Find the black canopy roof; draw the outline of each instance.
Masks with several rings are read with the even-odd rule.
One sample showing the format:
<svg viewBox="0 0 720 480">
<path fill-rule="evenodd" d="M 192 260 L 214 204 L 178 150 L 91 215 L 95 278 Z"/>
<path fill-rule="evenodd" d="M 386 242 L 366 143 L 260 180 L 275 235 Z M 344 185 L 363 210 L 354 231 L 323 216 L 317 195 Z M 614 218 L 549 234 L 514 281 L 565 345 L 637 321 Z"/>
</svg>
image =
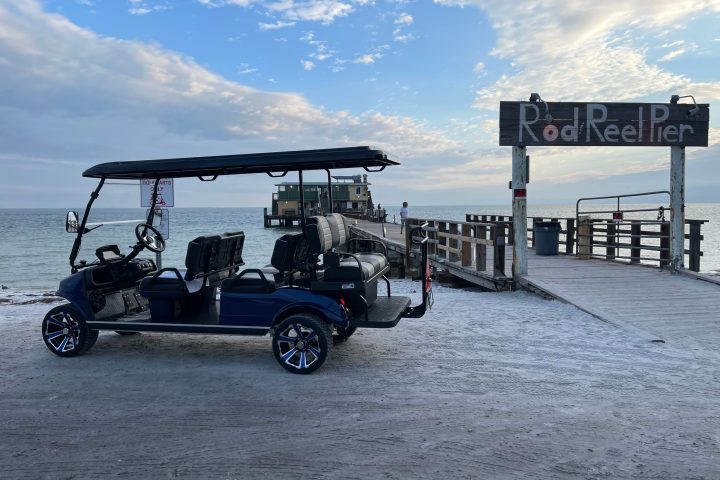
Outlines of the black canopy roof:
<svg viewBox="0 0 720 480">
<path fill-rule="evenodd" d="M 343 168 L 360 168 L 380 170 L 390 165 L 399 165 L 399 162 L 389 159 L 387 154 L 380 150 L 373 149 L 367 146 L 341 148 L 246 154 L 151 160 L 112 162 L 99 164 L 88 169 L 83 173 L 84 177 L 119 179 L 201 177 L 212 177 L 222 175 L 257 173 L 280 173 L 289 171 L 334 169 Z"/>
</svg>

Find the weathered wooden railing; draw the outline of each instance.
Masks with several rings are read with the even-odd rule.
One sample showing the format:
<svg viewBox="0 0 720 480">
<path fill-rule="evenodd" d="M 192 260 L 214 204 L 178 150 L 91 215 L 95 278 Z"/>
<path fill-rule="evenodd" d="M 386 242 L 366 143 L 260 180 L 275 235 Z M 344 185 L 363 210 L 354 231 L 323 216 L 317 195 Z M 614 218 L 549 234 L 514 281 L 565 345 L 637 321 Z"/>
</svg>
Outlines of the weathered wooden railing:
<svg viewBox="0 0 720 480">
<path fill-rule="evenodd" d="M 431 261 L 448 266 L 454 265 L 469 270 L 486 273 L 494 278 L 506 278 L 505 251 L 508 236 L 511 229 L 511 224 L 503 221 L 477 222 L 467 222 L 446 220 L 409 218 L 406 225 L 405 242 L 407 249 L 406 257 L 409 257 L 413 247 L 409 236 L 413 227 L 427 223 L 425 230 L 428 236 L 428 255 Z"/>
<path fill-rule="evenodd" d="M 670 265 L 670 221 L 638 220 L 617 221 L 609 218 L 590 218 L 580 221 L 574 218 L 528 217 L 528 241 L 530 246 L 535 247 L 534 226 L 537 222 L 558 221 L 561 225 L 559 241 L 560 253 L 575 254 L 587 258 L 592 257 L 635 264 L 640 263 L 656 264 L 662 268 Z M 685 247 L 686 268 L 696 272 L 700 272 L 700 260 L 703 255 L 700 244 L 704 238 L 701 232 L 701 227 L 707 220 L 686 219 Z M 500 222 L 512 222 L 512 216 L 466 214 L 466 221 L 471 223 Z M 512 244 L 512 229 L 510 228 L 506 244 Z"/>
<path fill-rule="evenodd" d="M 591 257 L 630 263 L 646 263 L 657 264 L 662 268 L 670 265 L 670 253 L 671 229 L 669 221 L 634 220 L 616 221 L 604 219 L 597 219 L 587 218 L 580 221 L 577 237 L 578 241 L 577 253 L 581 257 Z M 685 267 L 697 273 L 700 269 L 700 259 L 703 255 L 701 244 L 703 237 L 701 233 L 701 227 L 705 220 L 689 220 L 685 220 L 685 225 L 689 227 L 689 233 L 685 233 L 686 247 L 684 251 L 688 261 Z"/>
</svg>

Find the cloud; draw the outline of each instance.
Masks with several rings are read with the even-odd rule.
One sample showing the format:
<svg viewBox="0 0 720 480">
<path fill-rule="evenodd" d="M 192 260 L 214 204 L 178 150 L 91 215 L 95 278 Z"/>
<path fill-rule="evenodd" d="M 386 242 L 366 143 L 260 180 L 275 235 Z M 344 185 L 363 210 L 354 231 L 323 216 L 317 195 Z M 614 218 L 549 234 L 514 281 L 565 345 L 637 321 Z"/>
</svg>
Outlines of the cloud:
<svg viewBox="0 0 720 480">
<path fill-rule="evenodd" d="M 657 60 L 660 62 L 666 62 L 674 59 L 680 56 L 686 52 L 687 50 L 684 48 L 679 48 L 681 49 L 674 50 L 664 55 L 660 58 Z"/>
<path fill-rule="evenodd" d="M 258 72 L 258 69 L 256 68 L 251 67 L 248 63 L 241 63 L 239 68 L 238 71 L 239 74 L 244 75 L 250 74 Z"/>
<path fill-rule="evenodd" d="M 411 25 L 413 22 L 413 18 L 410 14 L 406 13 L 402 13 L 394 20 L 394 24 L 399 25 Z"/>
<path fill-rule="evenodd" d="M 145 15 L 150 13 L 169 9 L 171 6 L 164 2 L 155 2 L 144 0 L 128 0 L 131 6 L 128 10 L 129 13 L 133 15 Z"/>
<path fill-rule="evenodd" d="M 491 54 L 512 63 L 512 69 L 476 93 L 475 107 L 496 110 L 500 100 L 517 100 L 527 98 L 530 92 L 540 92 L 544 98 L 552 101 L 598 99 L 621 101 L 658 94 L 664 96 L 669 92 L 684 88 L 693 82 L 686 75 L 672 73 L 649 63 L 644 46 L 632 43 L 633 33 L 662 31 L 702 11 L 720 11 L 720 2 L 701 0 L 656 0 L 650 10 L 643 1 L 611 0 L 600 2 L 593 0 L 577 0 L 571 9 L 561 0 L 528 3 L 520 5 L 502 0 L 434 0 L 438 3 L 457 6 L 476 6 L 486 13 L 497 35 L 497 43 Z"/>
<path fill-rule="evenodd" d="M 291 27 L 296 25 L 296 22 L 278 21 L 274 23 L 261 23 L 263 22 L 258 23 L 258 26 L 261 31 L 277 30 L 280 29 Z"/>
<path fill-rule="evenodd" d="M 381 58 L 383 55 L 379 53 L 373 53 L 360 55 L 352 62 L 358 64 L 362 64 L 369 65 L 374 63 Z"/>
<path fill-rule="evenodd" d="M 477 74 L 484 74 L 486 69 L 486 67 L 484 63 L 480 61 L 476 63 L 473 69 L 473 72 Z"/>
<path fill-rule="evenodd" d="M 290 22 L 301 21 L 313 21 L 325 24 L 331 23 L 337 18 L 346 16 L 354 11 L 354 7 L 349 3 L 336 0 L 309 0 L 305 1 L 285 0 L 272 1 L 268 0 L 196 0 L 201 4 L 211 8 L 218 8 L 227 6 L 252 7 L 259 9 L 265 14 L 271 16 L 278 15 Z M 288 22 L 278 22 L 274 24 L 261 24 L 270 26 L 282 24 L 284 29 Z M 358 5 L 363 6 L 369 2 L 354 2 Z"/>
<path fill-rule="evenodd" d="M 304 70 L 310 71 L 313 70 L 316 66 L 314 62 L 309 60 L 301 60 L 301 64 Z"/>
</svg>

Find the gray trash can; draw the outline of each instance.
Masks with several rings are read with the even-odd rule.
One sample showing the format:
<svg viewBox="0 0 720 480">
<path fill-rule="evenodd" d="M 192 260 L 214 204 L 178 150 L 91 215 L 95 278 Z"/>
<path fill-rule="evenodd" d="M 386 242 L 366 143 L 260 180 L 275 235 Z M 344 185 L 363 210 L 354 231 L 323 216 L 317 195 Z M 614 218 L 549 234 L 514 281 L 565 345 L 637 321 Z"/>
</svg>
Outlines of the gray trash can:
<svg viewBox="0 0 720 480">
<path fill-rule="evenodd" d="M 535 249 L 537 255 L 557 255 L 559 248 L 559 235 L 561 228 L 560 222 L 537 222 L 534 226 Z"/>
</svg>

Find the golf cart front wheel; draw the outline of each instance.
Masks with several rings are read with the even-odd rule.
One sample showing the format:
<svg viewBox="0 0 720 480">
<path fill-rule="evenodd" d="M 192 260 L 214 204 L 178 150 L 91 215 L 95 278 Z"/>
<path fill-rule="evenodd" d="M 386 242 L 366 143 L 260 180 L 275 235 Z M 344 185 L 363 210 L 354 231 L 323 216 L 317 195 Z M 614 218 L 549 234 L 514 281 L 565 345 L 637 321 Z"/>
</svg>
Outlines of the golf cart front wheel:
<svg viewBox="0 0 720 480">
<path fill-rule="evenodd" d="M 98 331 L 89 329 L 82 313 L 70 304 L 65 304 L 51 309 L 46 315 L 42 324 L 42 331 L 43 339 L 48 349 L 57 356 L 70 357 L 83 354 L 93 346 L 98 337 Z"/>
<path fill-rule="evenodd" d="M 283 321 L 275 328 L 273 336 L 273 354 L 282 367 L 293 373 L 308 374 L 320 368 L 327 358 L 333 343 L 332 334 L 328 324 L 316 316 L 307 314 L 297 314 L 289 317 Z"/>
</svg>

